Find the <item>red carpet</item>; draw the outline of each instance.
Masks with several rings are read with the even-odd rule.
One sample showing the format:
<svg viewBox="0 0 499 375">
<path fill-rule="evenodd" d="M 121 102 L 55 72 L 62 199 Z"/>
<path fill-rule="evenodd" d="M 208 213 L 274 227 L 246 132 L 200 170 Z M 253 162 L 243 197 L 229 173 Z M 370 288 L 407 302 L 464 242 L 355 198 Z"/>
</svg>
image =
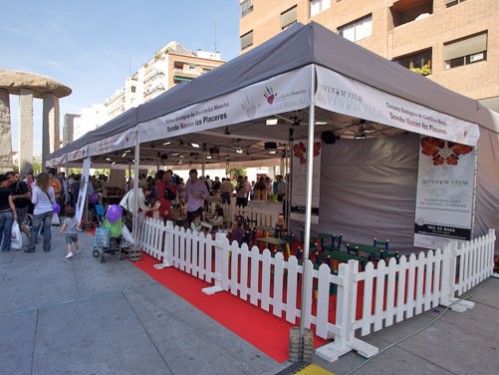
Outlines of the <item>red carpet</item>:
<svg viewBox="0 0 499 375">
<path fill-rule="evenodd" d="M 288 357 L 289 329 L 294 327 L 282 318 L 278 318 L 273 315 L 234 296 L 227 292 L 221 292 L 211 296 L 202 293 L 202 289 L 210 285 L 172 267 L 161 270 L 157 270 L 152 267 L 159 261 L 143 253 L 142 260 L 133 264 L 157 281 L 194 306 L 278 362 L 285 362 Z M 326 341 L 316 337 L 314 343 L 315 347 L 324 345 Z"/>
</svg>

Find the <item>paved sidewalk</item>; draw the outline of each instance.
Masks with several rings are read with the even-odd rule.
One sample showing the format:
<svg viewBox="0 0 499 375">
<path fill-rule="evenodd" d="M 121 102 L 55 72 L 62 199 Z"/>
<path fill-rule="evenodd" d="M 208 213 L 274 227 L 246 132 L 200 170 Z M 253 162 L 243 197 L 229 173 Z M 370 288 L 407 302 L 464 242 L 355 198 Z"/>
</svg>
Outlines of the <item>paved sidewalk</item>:
<svg viewBox="0 0 499 375">
<path fill-rule="evenodd" d="M 59 228 L 53 228 L 52 252 L 48 253 L 41 252 L 41 242 L 34 255 L 16 251 L 0 254 L 0 374 L 183 374 L 275 374 L 290 364 L 279 364 L 153 280 L 127 261 L 119 261 L 111 256 L 108 262 L 101 264 L 91 256 L 91 236 L 84 232 L 80 236 L 83 253 L 66 261 L 64 239 L 56 235 Z M 489 279 L 471 299 L 477 303 L 474 309 L 460 314 L 450 311 L 427 329 L 404 342 L 396 345 L 358 370 L 355 374 L 499 374 L 499 279 Z M 365 337 L 364 340 L 383 349 L 427 324 L 438 314 L 432 311 Z M 313 362 L 339 375 L 347 373 L 367 360 L 354 353 L 350 353 L 331 364 L 315 357 Z"/>
</svg>

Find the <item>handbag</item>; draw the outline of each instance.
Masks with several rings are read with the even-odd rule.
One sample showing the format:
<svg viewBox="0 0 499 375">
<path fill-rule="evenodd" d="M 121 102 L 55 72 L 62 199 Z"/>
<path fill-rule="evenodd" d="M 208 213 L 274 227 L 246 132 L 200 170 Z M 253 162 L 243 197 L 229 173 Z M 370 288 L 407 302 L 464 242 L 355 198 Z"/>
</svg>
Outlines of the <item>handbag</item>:
<svg viewBox="0 0 499 375">
<path fill-rule="evenodd" d="M 16 220 L 13 224 L 12 228 L 11 237 L 11 249 L 18 250 L 22 249 L 22 243 L 23 245 L 21 233 L 19 225 L 17 221 Z"/>
<path fill-rule="evenodd" d="M 167 186 L 164 191 L 164 198 L 171 201 L 176 199 L 176 193 L 169 188 Z"/>
</svg>

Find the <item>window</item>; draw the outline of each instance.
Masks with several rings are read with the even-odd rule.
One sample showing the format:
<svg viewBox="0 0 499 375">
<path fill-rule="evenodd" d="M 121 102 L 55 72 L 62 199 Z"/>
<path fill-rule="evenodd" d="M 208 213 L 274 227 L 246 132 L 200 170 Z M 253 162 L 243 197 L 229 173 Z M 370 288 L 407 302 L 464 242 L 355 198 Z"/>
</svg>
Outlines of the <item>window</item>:
<svg viewBox="0 0 499 375">
<path fill-rule="evenodd" d="M 446 0 L 446 7 L 448 8 L 463 2 L 466 0 Z"/>
<path fill-rule="evenodd" d="M 420 0 L 416 1 L 412 0 L 397 0 L 390 8 L 391 12 L 394 26 L 397 27 L 407 23 L 419 20 L 427 17 L 433 14 L 433 0 Z"/>
<path fill-rule="evenodd" d="M 338 29 L 340 36 L 353 42 L 356 42 L 371 36 L 372 34 L 372 15 L 363 18 L 346 25 L 339 28 Z"/>
<path fill-rule="evenodd" d="M 432 49 L 416 52 L 393 60 L 402 66 L 403 66 L 409 69 L 419 72 L 424 75 L 428 75 L 431 74 L 432 58 Z"/>
<path fill-rule="evenodd" d="M 284 30 L 290 27 L 297 22 L 297 7 L 295 4 L 295 6 L 282 13 L 281 14 L 281 30 Z"/>
<path fill-rule="evenodd" d="M 485 61 L 487 57 L 487 32 L 483 32 L 466 38 L 444 44 L 444 54 L 445 68 L 449 69 L 482 61 Z"/>
<path fill-rule="evenodd" d="M 331 4 L 330 0 L 310 0 L 310 17 L 312 17 L 321 12 L 329 8 Z"/>
<path fill-rule="evenodd" d="M 245 16 L 253 11 L 253 0 L 245 0 L 240 3 L 241 11 L 241 18 Z"/>
<path fill-rule="evenodd" d="M 253 45 L 253 30 L 249 32 L 240 37 L 241 43 L 241 50 L 243 50 Z"/>
</svg>

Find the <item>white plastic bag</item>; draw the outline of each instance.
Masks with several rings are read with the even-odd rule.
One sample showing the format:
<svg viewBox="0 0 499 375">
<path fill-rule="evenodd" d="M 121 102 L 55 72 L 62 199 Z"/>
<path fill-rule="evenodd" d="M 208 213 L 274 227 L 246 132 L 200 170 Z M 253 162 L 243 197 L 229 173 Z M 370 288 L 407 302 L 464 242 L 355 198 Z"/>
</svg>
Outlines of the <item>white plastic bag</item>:
<svg viewBox="0 0 499 375">
<path fill-rule="evenodd" d="M 131 245 L 135 245 L 135 241 L 132 235 L 128 229 L 124 224 L 122 230 L 122 235 L 123 239 L 129 243 Z"/>
<path fill-rule="evenodd" d="M 11 237 L 11 249 L 18 250 L 22 248 L 22 243 L 23 245 L 21 233 L 19 225 L 17 221 L 14 221 L 12 228 Z"/>
<path fill-rule="evenodd" d="M 51 222 L 53 226 L 60 226 L 61 224 L 61 222 L 58 214 L 56 213 L 54 213 L 52 217 L 52 221 Z"/>
</svg>

